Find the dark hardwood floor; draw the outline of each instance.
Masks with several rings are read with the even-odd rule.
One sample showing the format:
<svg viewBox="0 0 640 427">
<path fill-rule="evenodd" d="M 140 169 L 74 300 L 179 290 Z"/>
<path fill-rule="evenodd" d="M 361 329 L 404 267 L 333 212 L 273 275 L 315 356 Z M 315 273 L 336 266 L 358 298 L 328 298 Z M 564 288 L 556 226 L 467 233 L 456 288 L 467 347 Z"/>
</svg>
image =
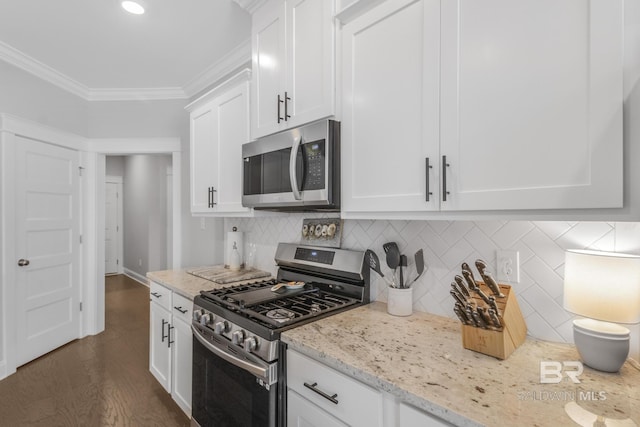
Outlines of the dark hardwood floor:
<svg viewBox="0 0 640 427">
<path fill-rule="evenodd" d="M 189 419 L 150 373 L 148 368 L 149 346 L 149 289 L 125 276 L 110 276 L 106 278 L 106 308 L 105 331 L 100 334 L 72 342 L 19 368 L 16 373 L 0 382 L 0 426 L 14 427 L 21 426 L 133 426 L 189 426 Z"/>
</svg>

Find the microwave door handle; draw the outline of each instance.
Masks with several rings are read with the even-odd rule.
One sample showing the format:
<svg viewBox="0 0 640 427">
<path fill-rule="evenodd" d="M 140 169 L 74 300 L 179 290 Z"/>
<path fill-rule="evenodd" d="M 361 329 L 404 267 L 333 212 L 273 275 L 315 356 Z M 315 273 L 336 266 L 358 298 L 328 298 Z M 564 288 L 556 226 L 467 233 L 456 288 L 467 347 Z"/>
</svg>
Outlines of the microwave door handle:
<svg viewBox="0 0 640 427">
<path fill-rule="evenodd" d="M 290 163 L 289 167 L 290 179 L 292 190 L 295 200 L 302 200 L 301 192 L 298 187 L 296 172 L 296 165 L 297 155 L 301 142 L 303 136 L 299 135 L 294 138 L 294 140 L 290 157 Z"/>
</svg>

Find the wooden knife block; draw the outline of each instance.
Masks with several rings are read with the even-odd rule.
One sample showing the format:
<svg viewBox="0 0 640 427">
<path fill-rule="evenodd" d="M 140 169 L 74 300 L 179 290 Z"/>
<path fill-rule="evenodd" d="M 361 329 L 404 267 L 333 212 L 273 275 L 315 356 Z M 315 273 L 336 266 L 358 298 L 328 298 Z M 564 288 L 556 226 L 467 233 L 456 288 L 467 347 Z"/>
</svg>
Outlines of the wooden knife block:
<svg viewBox="0 0 640 427">
<path fill-rule="evenodd" d="M 499 284 L 500 290 L 506 296 L 503 298 L 496 298 L 496 302 L 499 309 L 502 314 L 502 319 L 503 327 L 501 331 L 480 328 L 462 324 L 462 342 L 464 348 L 478 352 L 504 360 L 518 347 L 526 340 L 527 328 L 514 292 L 512 292 L 511 286 L 507 285 Z M 479 286 L 486 295 L 493 295 L 490 290 L 483 282 L 478 282 Z M 486 305 L 480 297 L 472 293 L 472 296 L 480 306 Z"/>
</svg>

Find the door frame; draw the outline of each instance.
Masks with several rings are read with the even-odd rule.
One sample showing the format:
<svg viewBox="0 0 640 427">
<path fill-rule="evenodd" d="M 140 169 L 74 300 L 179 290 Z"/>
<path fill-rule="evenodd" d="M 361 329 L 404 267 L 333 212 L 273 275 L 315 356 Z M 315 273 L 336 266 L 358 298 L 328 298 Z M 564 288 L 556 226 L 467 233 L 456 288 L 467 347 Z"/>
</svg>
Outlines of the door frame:
<svg viewBox="0 0 640 427">
<path fill-rule="evenodd" d="M 173 185 L 172 216 L 172 263 L 168 268 L 176 269 L 181 267 L 182 242 L 181 237 L 182 212 L 181 205 L 181 168 L 182 164 L 181 141 L 179 137 L 158 138 L 100 138 L 88 139 L 83 156 L 83 162 L 88 172 L 86 178 L 86 195 L 83 210 L 85 214 L 83 224 L 86 244 L 84 248 L 86 261 L 85 268 L 86 292 L 83 299 L 84 306 L 86 307 L 84 325 L 86 335 L 93 335 L 102 332 L 105 327 L 105 278 L 104 274 L 105 216 L 105 199 L 106 155 L 167 154 L 172 156 Z"/>
<path fill-rule="evenodd" d="M 116 215 L 119 228 L 117 232 L 117 257 L 118 261 L 116 274 L 123 274 L 124 270 L 123 269 L 123 221 L 123 176 L 113 176 L 107 175 L 105 179 L 105 185 L 108 183 L 112 183 L 117 185 L 118 193 L 119 194 Z"/>
<path fill-rule="evenodd" d="M 14 181 L 15 173 L 15 152 L 16 136 L 81 152 L 86 143 L 86 138 L 5 113 L 0 113 L 0 380 L 16 372 L 17 356 L 17 330 L 13 327 L 16 317 L 14 301 L 16 297 L 15 287 L 16 237 L 15 226 L 16 214 L 13 208 L 16 194 Z M 84 263 L 87 260 L 83 246 L 80 250 L 79 272 L 80 278 L 80 302 L 86 294 L 86 289 L 91 286 L 86 282 Z M 83 220 L 86 216 L 83 209 L 87 193 L 83 176 L 80 180 L 80 234 L 83 235 Z M 80 324 L 79 337 L 86 336 L 85 319 L 86 310 L 80 313 Z M 84 167 L 81 153 L 79 165 Z"/>
</svg>

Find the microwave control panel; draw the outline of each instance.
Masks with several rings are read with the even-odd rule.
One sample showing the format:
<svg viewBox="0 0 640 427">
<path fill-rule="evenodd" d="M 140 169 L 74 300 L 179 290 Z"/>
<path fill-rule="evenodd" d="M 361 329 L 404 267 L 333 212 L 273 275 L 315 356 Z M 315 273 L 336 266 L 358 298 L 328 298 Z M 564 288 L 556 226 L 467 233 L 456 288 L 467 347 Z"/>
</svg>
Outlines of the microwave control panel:
<svg viewBox="0 0 640 427">
<path fill-rule="evenodd" d="M 303 144 L 303 153 L 305 160 L 305 174 L 303 188 L 305 190 L 317 190 L 325 188 L 325 173 L 325 140 L 320 140 L 318 141 L 308 142 Z"/>
</svg>

